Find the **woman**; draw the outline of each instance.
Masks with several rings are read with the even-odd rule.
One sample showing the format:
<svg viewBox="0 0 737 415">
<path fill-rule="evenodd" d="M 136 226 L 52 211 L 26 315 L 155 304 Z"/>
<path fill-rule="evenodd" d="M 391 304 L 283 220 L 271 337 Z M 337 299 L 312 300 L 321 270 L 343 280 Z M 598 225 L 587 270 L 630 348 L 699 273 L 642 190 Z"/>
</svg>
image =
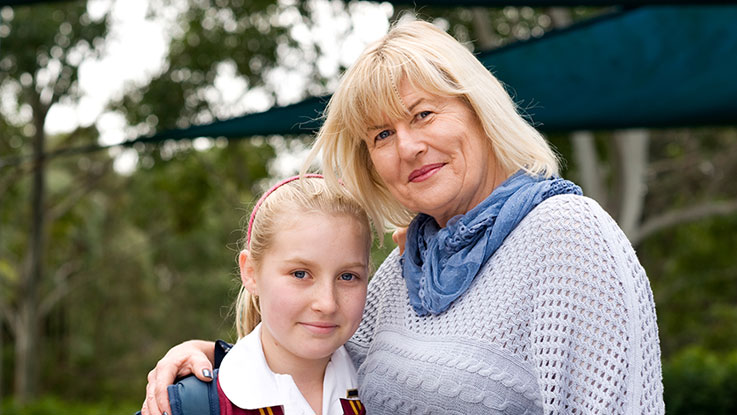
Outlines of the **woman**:
<svg viewBox="0 0 737 415">
<path fill-rule="evenodd" d="M 581 196 L 577 186 L 556 177 L 558 169 L 555 155 L 542 136 L 521 118 L 503 87 L 473 55 L 449 35 L 423 21 L 396 25 L 384 38 L 369 46 L 344 76 L 326 111 L 326 118 L 311 156 L 322 154 L 325 177 L 336 187 L 338 177 L 366 208 L 380 234 L 386 223 L 409 227 L 404 255 L 394 250 L 371 279 L 362 325 L 346 346 L 358 370 L 360 393 L 369 413 L 507 413 L 663 413 L 660 355 L 654 305 L 648 280 L 629 242 L 611 218 L 592 200 Z M 150 374 L 144 409 L 155 415 L 167 408 L 162 390 L 178 375 L 211 369 L 212 342 L 190 342 L 173 348 Z"/>
</svg>

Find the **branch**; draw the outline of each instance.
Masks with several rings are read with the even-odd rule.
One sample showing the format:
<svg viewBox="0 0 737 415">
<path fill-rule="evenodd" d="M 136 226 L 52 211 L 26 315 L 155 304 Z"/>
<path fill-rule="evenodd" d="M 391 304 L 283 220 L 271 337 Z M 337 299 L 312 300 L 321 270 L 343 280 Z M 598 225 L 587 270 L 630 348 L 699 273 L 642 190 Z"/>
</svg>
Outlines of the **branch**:
<svg viewBox="0 0 737 415">
<path fill-rule="evenodd" d="M 83 186 L 76 187 L 74 191 L 54 206 L 47 211 L 46 216 L 47 223 L 51 223 L 68 212 L 83 197 L 94 189 L 99 181 L 106 175 L 113 160 L 108 160 L 98 173 L 88 175 L 88 176 Z"/>
<path fill-rule="evenodd" d="M 719 202 L 708 202 L 680 209 L 676 209 L 671 211 L 644 221 L 640 227 L 639 231 L 635 233 L 631 239 L 633 245 L 635 245 L 657 231 L 673 226 L 697 221 L 712 216 L 725 216 L 737 212 L 737 199 Z"/>
<path fill-rule="evenodd" d="M 59 267 L 54 274 L 53 279 L 56 282 L 55 287 L 50 293 L 43 298 L 39 305 L 39 316 L 45 317 L 56 304 L 70 292 L 70 287 L 68 283 L 69 277 L 81 268 L 81 261 L 69 261 Z"/>
<path fill-rule="evenodd" d="M 215 177 L 219 183 L 224 183 L 227 179 L 220 173 L 221 169 L 216 168 L 213 163 L 209 162 L 206 158 L 199 154 L 199 152 L 195 152 L 195 158 L 201 165 L 207 174 Z M 241 202 L 236 192 L 231 191 L 229 186 L 220 186 L 220 190 L 224 193 L 222 197 L 227 203 L 233 206 L 237 206 L 241 204 Z"/>
<path fill-rule="evenodd" d="M 8 322 L 8 326 L 10 329 L 12 336 L 15 337 L 17 330 L 17 322 L 15 317 L 15 313 L 13 311 L 11 307 L 9 307 L 0 297 L 0 315 Z"/>
<path fill-rule="evenodd" d="M 29 164 L 23 165 L 16 165 L 14 170 L 0 179 L 0 196 L 6 193 L 9 187 L 17 182 L 22 176 L 30 171 Z M 0 168 L 2 165 L 0 162 Z"/>
</svg>

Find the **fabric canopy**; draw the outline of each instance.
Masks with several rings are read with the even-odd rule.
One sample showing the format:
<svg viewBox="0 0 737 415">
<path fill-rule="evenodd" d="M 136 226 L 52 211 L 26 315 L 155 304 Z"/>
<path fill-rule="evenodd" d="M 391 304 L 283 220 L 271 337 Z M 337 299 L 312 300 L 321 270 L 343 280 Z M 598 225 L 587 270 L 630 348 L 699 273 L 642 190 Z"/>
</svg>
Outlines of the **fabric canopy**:
<svg viewBox="0 0 737 415">
<path fill-rule="evenodd" d="M 552 34 L 536 41 L 513 45 L 498 51 L 482 54 L 479 58 L 501 80 L 505 83 L 523 108 L 533 106 L 528 111 L 543 130 L 610 129 L 640 127 L 694 126 L 737 123 L 737 17 L 737 6 L 703 7 L 686 6 L 643 8 L 590 22 L 582 26 Z"/>
<path fill-rule="evenodd" d="M 633 6 L 656 5 L 701 4 L 699 5 L 712 4 L 723 4 L 734 3 L 734 1 L 724 0 L 423 0 L 419 2 L 415 0 L 383 0 L 389 3 L 405 6 L 453 6 L 464 7 L 475 6 L 482 7 L 531 6 L 547 7 L 570 6 Z"/>
<path fill-rule="evenodd" d="M 514 44 L 478 55 L 479 59 L 505 84 L 512 95 L 538 128 L 544 131 L 560 131 L 656 127 L 672 127 L 737 124 L 737 83 L 733 79 L 737 73 L 737 5 L 712 6 L 649 6 L 614 13 L 575 25 L 565 30 L 550 32 L 540 38 Z M 254 135 L 314 133 L 320 124 L 319 118 L 329 97 L 320 97 L 263 112 L 140 138 L 133 142 L 191 138 L 203 136 L 239 138 Z"/>
</svg>

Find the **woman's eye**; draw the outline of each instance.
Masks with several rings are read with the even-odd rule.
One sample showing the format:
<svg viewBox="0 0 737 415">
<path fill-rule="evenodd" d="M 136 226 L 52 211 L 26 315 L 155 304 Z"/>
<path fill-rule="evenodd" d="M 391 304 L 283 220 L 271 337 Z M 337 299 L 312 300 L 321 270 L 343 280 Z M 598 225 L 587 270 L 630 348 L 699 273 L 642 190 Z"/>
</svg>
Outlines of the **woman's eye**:
<svg viewBox="0 0 737 415">
<path fill-rule="evenodd" d="M 296 278 L 299 279 L 303 279 L 307 277 L 307 275 L 306 271 L 295 271 L 291 274 Z"/>
<path fill-rule="evenodd" d="M 430 111 L 423 111 L 419 113 L 418 113 L 416 117 L 419 119 L 423 119 L 429 116 L 432 112 Z"/>
<path fill-rule="evenodd" d="M 391 135 L 391 132 L 388 130 L 384 130 L 382 131 L 376 135 L 375 140 L 378 141 L 383 140 L 387 138 Z"/>
<path fill-rule="evenodd" d="M 349 273 L 344 273 L 340 275 L 340 279 L 344 281 L 350 281 L 358 278 L 357 277 L 357 276 L 353 274 Z"/>
</svg>

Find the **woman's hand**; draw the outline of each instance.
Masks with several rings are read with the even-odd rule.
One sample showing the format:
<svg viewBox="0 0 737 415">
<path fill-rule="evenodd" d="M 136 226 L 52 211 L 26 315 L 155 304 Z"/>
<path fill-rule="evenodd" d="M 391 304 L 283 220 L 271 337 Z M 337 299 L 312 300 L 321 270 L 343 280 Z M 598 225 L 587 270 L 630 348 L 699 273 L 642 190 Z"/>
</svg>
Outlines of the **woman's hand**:
<svg viewBox="0 0 737 415">
<path fill-rule="evenodd" d="M 202 381 L 208 382 L 212 380 L 214 353 L 214 343 L 200 340 L 191 340 L 182 343 L 170 349 L 166 354 L 149 373 L 147 378 L 146 395 L 141 411 L 142 415 L 154 415 L 171 414 L 168 398 L 167 387 L 175 382 L 176 378 L 193 374 Z"/>
<path fill-rule="evenodd" d="M 403 254 L 406 242 L 407 228 L 397 228 L 392 234 L 392 239 L 397 245 L 399 247 L 400 255 Z"/>
</svg>

